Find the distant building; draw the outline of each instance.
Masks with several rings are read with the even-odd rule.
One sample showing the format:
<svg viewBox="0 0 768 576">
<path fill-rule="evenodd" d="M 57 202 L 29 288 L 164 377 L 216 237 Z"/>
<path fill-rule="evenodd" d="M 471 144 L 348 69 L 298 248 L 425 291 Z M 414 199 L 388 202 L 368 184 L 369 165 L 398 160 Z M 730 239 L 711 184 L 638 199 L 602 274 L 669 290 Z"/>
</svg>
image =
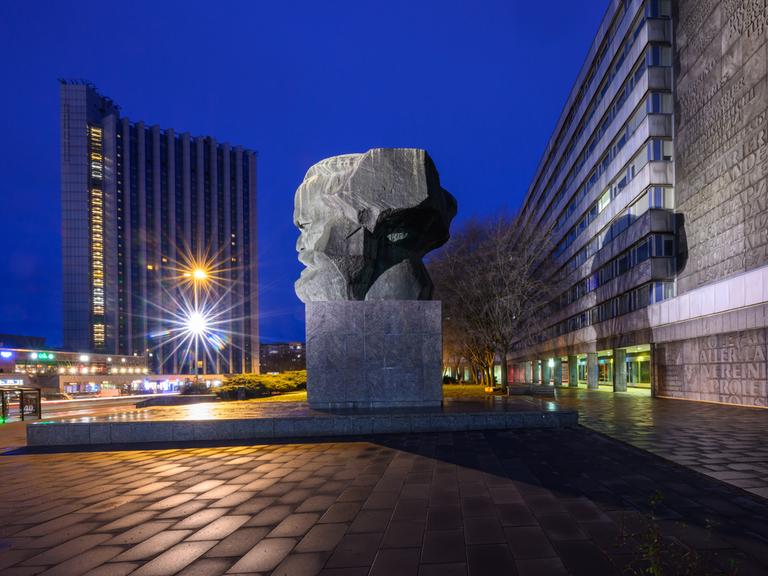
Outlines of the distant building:
<svg viewBox="0 0 768 576">
<path fill-rule="evenodd" d="M 0 347 L 15 348 L 41 348 L 45 347 L 45 338 L 38 336 L 17 335 L 11 334 L 0 334 Z"/>
<path fill-rule="evenodd" d="M 100 354 L 151 355 L 151 370 L 161 373 L 193 373 L 192 356 L 155 336 L 167 330 L 168 309 L 179 309 L 174 303 L 184 262 L 206 255 L 222 263 L 221 285 L 214 297 L 226 313 L 216 326 L 230 337 L 216 342 L 220 352 L 200 358 L 201 373 L 234 373 L 258 371 L 258 317 L 256 190 L 256 153 L 208 137 L 197 137 L 122 117 L 118 106 L 89 83 L 63 80 L 60 86 L 61 110 L 61 190 L 62 200 L 64 348 Z"/>
<path fill-rule="evenodd" d="M 63 352 L 58 350 L 2 347 L 0 351 L 0 386 L 27 386 L 38 387 L 50 392 L 66 392 L 72 394 L 97 394 L 103 396 L 118 395 L 132 391 L 138 391 L 143 388 L 144 380 L 148 373 L 147 358 L 143 356 L 124 356 L 88 353 Z"/>
<path fill-rule="evenodd" d="M 532 181 L 520 213 L 519 227 L 525 241 L 544 231 L 551 231 L 550 265 L 540 273 L 565 285 L 539 323 L 541 330 L 536 339 L 517 342 L 509 356 L 513 381 L 612 389 L 643 388 L 657 396 L 759 406 L 768 406 L 768 137 L 767 73 L 768 17 L 764 2 L 711 0 L 612 0 Z"/>
<path fill-rule="evenodd" d="M 285 343 L 260 344 L 260 361 L 262 373 L 277 372 L 282 372 L 296 370 L 302 370 L 306 368 L 305 353 L 305 347 L 303 342 L 283 342 Z"/>
</svg>

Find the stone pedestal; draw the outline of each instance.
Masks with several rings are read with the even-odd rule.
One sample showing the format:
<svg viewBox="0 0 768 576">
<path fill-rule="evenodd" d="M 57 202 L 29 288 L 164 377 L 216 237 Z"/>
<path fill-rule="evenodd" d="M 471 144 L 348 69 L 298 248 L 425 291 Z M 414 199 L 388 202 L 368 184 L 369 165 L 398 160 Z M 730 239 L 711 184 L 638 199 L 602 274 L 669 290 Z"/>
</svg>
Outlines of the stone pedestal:
<svg viewBox="0 0 768 576">
<path fill-rule="evenodd" d="M 312 408 L 357 408 L 439 406 L 442 401 L 441 370 L 442 360 L 441 307 L 440 301 L 396 300 L 374 301 L 342 301 L 308 302 L 306 306 L 306 328 L 307 332 L 306 353 L 308 402 Z"/>
</svg>

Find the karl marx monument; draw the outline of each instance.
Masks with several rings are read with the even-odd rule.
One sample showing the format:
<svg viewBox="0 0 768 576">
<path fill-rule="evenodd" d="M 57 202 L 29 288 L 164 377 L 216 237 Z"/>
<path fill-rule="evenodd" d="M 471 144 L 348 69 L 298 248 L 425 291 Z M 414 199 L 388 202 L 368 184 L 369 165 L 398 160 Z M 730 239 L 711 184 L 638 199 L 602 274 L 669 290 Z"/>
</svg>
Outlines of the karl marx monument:
<svg viewBox="0 0 768 576">
<path fill-rule="evenodd" d="M 310 167 L 295 196 L 294 222 L 301 232 L 296 249 L 305 268 L 296 284 L 296 293 L 306 305 L 308 403 L 314 408 L 366 408 L 404 406 L 438 406 L 442 401 L 441 376 L 442 345 L 440 301 L 432 301 L 432 283 L 421 258 L 448 240 L 450 223 L 456 213 L 456 199 L 440 186 L 439 176 L 429 155 L 421 149 L 374 149 L 362 154 L 350 154 L 328 158 Z"/>
</svg>

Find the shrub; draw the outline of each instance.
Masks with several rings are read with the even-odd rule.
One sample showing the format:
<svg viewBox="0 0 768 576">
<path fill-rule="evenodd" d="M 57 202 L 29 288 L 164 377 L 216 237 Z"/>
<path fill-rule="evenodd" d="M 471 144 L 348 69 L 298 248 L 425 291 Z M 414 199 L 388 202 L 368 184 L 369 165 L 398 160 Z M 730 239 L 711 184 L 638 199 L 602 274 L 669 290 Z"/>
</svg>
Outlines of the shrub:
<svg viewBox="0 0 768 576">
<path fill-rule="evenodd" d="M 180 388 L 180 393 L 183 395 L 193 395 L 208 394 L 209 392 L 208 385 L 204 382 L 200 382 L 186 381 Z"/>
<path fill-rule="evenodd" d="M 276 374 L 240 374 L 227 376 L 221 387 L 216 390 L 217 395 L 224 400 L 232 400 L 262 397 L 305 389 L 306 385 L 306 370 L 292 371 Z"/>
<path fill-rule="evenodd" d="M 457 384 L 457 380 L 454 376 L 444 375 L 442 379 L 442 383 L 445 384 Z"/>
</svg>

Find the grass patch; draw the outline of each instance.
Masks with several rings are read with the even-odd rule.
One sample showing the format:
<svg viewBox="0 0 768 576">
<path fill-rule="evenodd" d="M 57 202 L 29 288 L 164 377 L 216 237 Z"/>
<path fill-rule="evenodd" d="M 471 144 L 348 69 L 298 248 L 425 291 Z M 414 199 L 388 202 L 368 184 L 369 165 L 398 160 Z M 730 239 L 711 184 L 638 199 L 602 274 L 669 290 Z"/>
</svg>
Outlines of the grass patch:
<svg viewBox="0 0 768 576">
<path fill-rule="evenodd" d="M 443 398 L 483 398 L 491 395 L 485 391 L 483 385 L 463 384 L 445 384 L 443 387 Z"/>
<path fill-rule="evenodd" d="M 248 399 L 246 402 L 268 403 L 279 402 L 307 402 L 307 394 L 306 390 L 301 390 L 299 391 L 289 392 L 266 397 Z"/>
<path fill-rule="evenodd" d="M 484 387 L 480 385 L 443 385 L 443 394 L 444 398 L 480 398 L 487 397 L 489 394 L 484 391 Z M 247 402 L 304 402 L 308 399 L 306 390 L 299 390 L 265 397 L 248 399 Z"/>
</svg>

